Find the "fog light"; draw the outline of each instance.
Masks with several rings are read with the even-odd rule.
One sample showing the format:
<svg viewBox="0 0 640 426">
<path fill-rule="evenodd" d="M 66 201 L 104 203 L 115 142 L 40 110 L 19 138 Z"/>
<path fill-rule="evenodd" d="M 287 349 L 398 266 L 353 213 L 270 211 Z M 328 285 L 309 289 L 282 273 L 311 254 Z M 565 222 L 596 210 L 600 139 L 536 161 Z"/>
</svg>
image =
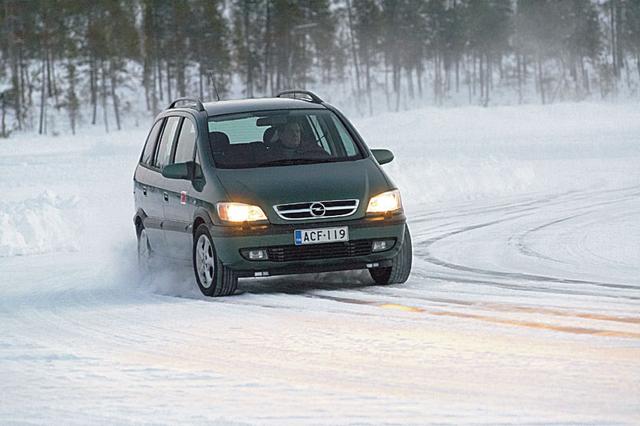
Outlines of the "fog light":
<svg viewBox="0 0 640 426">
<path fill-rule="evenodd" d="M 268 258 L 267 251 L 263 249 L 253 249 L 247 251 L 247 255 L 250 261 L 251 260 L 267 260 Z"/>
<path fill-rule="evenodd" d="M 394 240 L 377 240 L 379 241 L 374 241 L 372 245 L 372 252 L 376 252 L 383 251 L 390 249 L 393 245 L 394 244 Z"/>
</svg>

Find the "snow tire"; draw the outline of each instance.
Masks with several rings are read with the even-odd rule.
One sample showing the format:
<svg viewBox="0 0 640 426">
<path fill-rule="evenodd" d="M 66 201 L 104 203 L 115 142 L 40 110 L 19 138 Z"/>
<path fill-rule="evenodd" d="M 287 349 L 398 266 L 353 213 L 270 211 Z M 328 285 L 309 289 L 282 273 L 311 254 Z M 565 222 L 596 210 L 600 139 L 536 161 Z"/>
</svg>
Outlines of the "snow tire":
<svg viewBox="0 0 640 426">
<path fill-rule="evenodd" d="M 154 259 L 154 254 L 147 236 L 146 230 L 142 224 L 138 224 L 136 227 L 137 243 L 137 263 L 139 278 L 143 279 L 152 272 L 152 263 Z"/>
<path fill-rule="evenodd" d="M 205 296 L 216 297 L 228 296 L 234 294 L 237 288 L 238 276 L 234 271 L 222 264 L 217 255 L 207 226 L 203 224 L 197 228 L 194 236 L 192 253 L 193 255 L 193 264 L 196 281 L 200 290 Z M 198 257 L 198 242 L 204 237 L 209 245 L 215 267 L 213 273 L 213 278 L 211 283 L 207 288 L 206 283 L 202 281 L 200 272 L 198 269 L 197 255 Z"/>
</svg>

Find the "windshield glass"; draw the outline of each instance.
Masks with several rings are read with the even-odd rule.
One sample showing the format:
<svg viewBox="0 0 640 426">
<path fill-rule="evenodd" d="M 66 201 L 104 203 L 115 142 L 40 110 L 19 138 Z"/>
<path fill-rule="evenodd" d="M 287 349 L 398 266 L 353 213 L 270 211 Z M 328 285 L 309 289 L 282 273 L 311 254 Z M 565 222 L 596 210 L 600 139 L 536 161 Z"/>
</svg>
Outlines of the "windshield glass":
<svg viewBox="0 0 640 426">
<path fill-rule="evenodd" d="M 209 140 L 216 166 L 220 168 L 246 168 L 358 160 L 363 158 L 361 151 L 337 116 L 329 110 L 277 110 L 234 114 L 210 117 L 208 122 Z"/>
</svg>

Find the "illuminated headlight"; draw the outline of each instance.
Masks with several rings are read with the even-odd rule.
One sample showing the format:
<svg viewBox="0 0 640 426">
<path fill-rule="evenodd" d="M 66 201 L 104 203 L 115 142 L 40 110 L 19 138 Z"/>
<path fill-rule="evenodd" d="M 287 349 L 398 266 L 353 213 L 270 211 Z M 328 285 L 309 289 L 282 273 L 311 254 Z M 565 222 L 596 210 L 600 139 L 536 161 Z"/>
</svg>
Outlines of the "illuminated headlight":
<svg viewBox="0 0 640 426">
<path fill-rule="evenodd" d="M 375 196 L 370 199 L 367 209 L 367 213 L 382 213 L 393 212 L 402 209 L 402 204 L 399 190 L 391 190 L 393 191 L 388 191 Z"/>
<path fill-rule="evenodd" d="M 224 221 L 240 223 L 244 222 L 261 221 L 268 219 L 261 208 L 257 206 L 242 203 L 228 202 L 217 203 L 217 211 L 220 219 Z"/>
</svg>

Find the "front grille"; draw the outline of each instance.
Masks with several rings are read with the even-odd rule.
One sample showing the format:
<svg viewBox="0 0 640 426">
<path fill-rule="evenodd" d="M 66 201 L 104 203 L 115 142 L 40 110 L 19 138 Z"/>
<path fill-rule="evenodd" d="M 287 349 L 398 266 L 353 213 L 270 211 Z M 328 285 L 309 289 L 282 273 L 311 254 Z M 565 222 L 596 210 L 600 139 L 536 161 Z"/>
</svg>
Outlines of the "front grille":
<svg viewBox="0 0 640 426">
<path fill-rule="evenodd" d="M 351 257 L 368 255 L 372 253 L 372 244 L 373 240 L 368 239 L 366 240 L 356 240 L 352 241 L 298 246 L 294 245 L 276 246 L 267 248 L 268 254 L 268 260 L 276 262 L 301 261 L 307 260 Z"/>
<path fill-rule="evenodd" d="M 318 219 L 348 216 L 356 212 L 360 200 L 354 199 L 347 200 L 335 200 L 307 202 L 275 205 L 274 209 L 281 218 L 288 220 L 295 220 Z"/>
</svg>

